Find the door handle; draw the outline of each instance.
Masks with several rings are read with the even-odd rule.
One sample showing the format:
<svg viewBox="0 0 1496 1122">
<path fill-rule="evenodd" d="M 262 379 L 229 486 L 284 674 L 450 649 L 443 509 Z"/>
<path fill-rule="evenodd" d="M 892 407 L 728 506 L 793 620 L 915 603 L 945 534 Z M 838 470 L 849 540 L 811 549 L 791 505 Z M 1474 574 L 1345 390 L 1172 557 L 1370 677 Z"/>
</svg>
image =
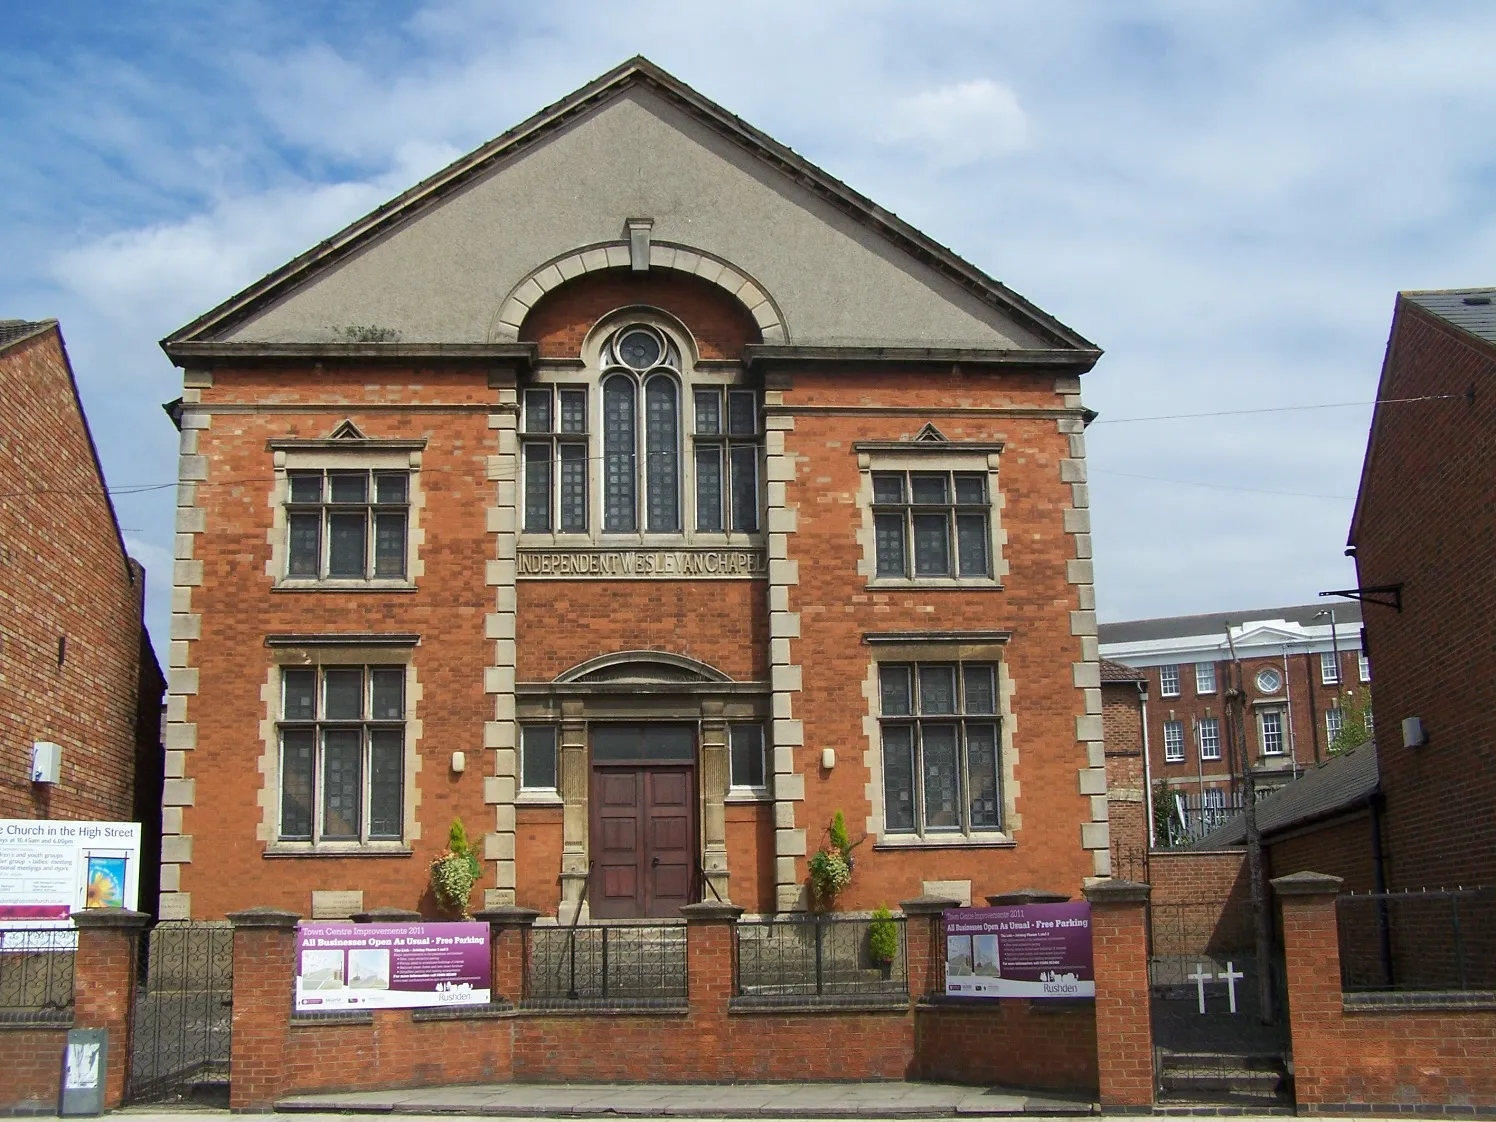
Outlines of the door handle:
<svg viewBox="0 0 1496 1122">
<path fill-rule="evenodd" d="M 652 860 L 652 867 L 658 867 L 660 863 L 660 858 L 656 855 Z"/>
</svg>

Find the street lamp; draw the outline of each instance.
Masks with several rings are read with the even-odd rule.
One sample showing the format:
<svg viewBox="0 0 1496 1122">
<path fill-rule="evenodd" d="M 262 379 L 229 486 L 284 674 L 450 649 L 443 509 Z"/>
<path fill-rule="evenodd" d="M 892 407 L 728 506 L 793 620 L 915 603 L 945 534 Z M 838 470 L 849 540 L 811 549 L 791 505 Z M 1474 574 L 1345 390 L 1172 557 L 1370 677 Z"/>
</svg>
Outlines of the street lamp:
<svg viewBox="0 0 1496 1122">
<path fill-rule="evenodd" d="M 1314 618 L 1328 617 L 1332 634 L 1332 647 L 1335 669 L 1335 683 L 1337 690 L 1341 683 L 1341 666 L 1338 655 L 1338 642 L 1335 613 L 1333 607 L 1316 612 Z"/>
</svg>

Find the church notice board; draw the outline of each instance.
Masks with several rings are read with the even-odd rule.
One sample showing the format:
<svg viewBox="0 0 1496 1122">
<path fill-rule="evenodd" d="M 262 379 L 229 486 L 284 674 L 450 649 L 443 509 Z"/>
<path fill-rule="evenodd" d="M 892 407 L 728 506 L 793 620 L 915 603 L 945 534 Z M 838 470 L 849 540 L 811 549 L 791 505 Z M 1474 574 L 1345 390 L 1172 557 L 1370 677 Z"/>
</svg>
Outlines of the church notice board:
<svg viewBox="0 0 1496 1122">
<path fill-rule="evenodd" d="M 946 995 L 985 998 L 1070 998 L 1095 996 L 1090 903 L 1073 903 L 1020 905 L 1000 907 L 951 909 L 944 912 L 946 939 Z"/>
<path fill-rule="evenodd" d="M 393 924 L 313 923 L 298 926 L 294 1008 L 304 1013 L 354 1009 L 409 1008 L 489 1003 L 491 995 L 490 925 L 474 922 Z"/>
</svg>

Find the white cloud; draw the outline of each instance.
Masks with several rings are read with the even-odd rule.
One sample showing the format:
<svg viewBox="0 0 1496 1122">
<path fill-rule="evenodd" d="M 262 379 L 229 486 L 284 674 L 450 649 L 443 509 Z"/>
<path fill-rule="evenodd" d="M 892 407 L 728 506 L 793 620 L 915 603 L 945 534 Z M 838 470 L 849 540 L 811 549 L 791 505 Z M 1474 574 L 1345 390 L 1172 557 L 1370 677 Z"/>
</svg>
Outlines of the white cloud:
<svg viewBox="0 0 1496 1122">
<path fill-rule="evenodd" d="M 507 128 L 638 51 L 966 256 L 1107 349 L 1084 389 L 1105 418 L 1369 398 L 1374 387 L 1396 289 L 1492 281 L 1496 72 L 1483 49 L 1496 33 L 1496 5 L 1310 7 L 1268 0 L 1199 5 L 1177 0 L 1139 0 L 1129 6 L 939 0 L 916 6 L 878 0 L 767 0 L 753 8 L 646 0 L 624 5 L 573 0 L 524 10 L 483 0 L 427 0 L 405 22 L 306 34 L 293 49 L 246 44 L 215 72 L 224 83 L 184 107 L 193 127 L 180 137 L 166 125 L 184 114 L 179 82 L 129 66 L 101 66 L 84 92 L 67 85 L 28 104 L 74 123 L 59 143 L 98 143 L 140 190 L 191 191 L 129 218 L 112 213 L 37 234 L 0 225 L 0 238 L 64 248 L 9 284 L 31 315 L 57 299 L 110 477 L 143 482 L 171 473 L 170 432 L 142 417 L 171 391 L 173 375 L 153 342 L 462 152 Z M 1089 435 L 1101 611 L 1108 618 L 1294 602 L 1353 580 L 1341 553 L 1351 503 L 1155 482 L 1140 475 L 1285 492 L 1353 495 L 1365 440 L 1365 415 L 1353 410 L 1094 427 Z M 170 501 L 141 499 L 123 517 L 161 550 L 171 544 Z M 48 165 L 19 184 L 51 177 L 86 210 L 102 194 L 86 171 L 69 183 Z"/>
<path fill-rule="evenodd" d="M 1025 147 L 1029 138 L 1029 121 L 1015 94 L 1008 86 L 984 78 L 939 87 L 902 98 L 895 103 L 881 138 L 886 142 L 915 150 L 947 167 L 958 167 L 1006 155 Z"/>
</svg>

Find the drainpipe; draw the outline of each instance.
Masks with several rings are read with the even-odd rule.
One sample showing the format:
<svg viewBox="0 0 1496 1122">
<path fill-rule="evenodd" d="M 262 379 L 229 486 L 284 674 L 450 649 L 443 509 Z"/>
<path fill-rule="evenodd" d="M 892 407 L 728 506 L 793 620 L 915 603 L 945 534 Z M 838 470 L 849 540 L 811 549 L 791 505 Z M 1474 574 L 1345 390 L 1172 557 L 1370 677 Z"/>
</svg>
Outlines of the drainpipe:
<svg viewBox="0 0 1496 1122">
<path fill-rule="evenodd" d="M 1138 687 L 1142 725 L 1142 745 L 1145 788 L 1145 802 L 1148 826 L 1149 849 L 1156 847 L 1155 821 L 1151 775 L 1151 754 L 1149 740 L 1146 683 L 1139 683 Z"/>
<path fill-rule="evenodd" d="M 1288 740 L 1293 778 L 1298 778 L 1299 770 L 1296 755 L 1296 740 L 1293 717 L 1292 704 L 1291 669 L 1287 645 L 1282 646 L 1282 655 Z M 1310 688 L 1312 694 L 1312 680 Z"/>
</svg>

